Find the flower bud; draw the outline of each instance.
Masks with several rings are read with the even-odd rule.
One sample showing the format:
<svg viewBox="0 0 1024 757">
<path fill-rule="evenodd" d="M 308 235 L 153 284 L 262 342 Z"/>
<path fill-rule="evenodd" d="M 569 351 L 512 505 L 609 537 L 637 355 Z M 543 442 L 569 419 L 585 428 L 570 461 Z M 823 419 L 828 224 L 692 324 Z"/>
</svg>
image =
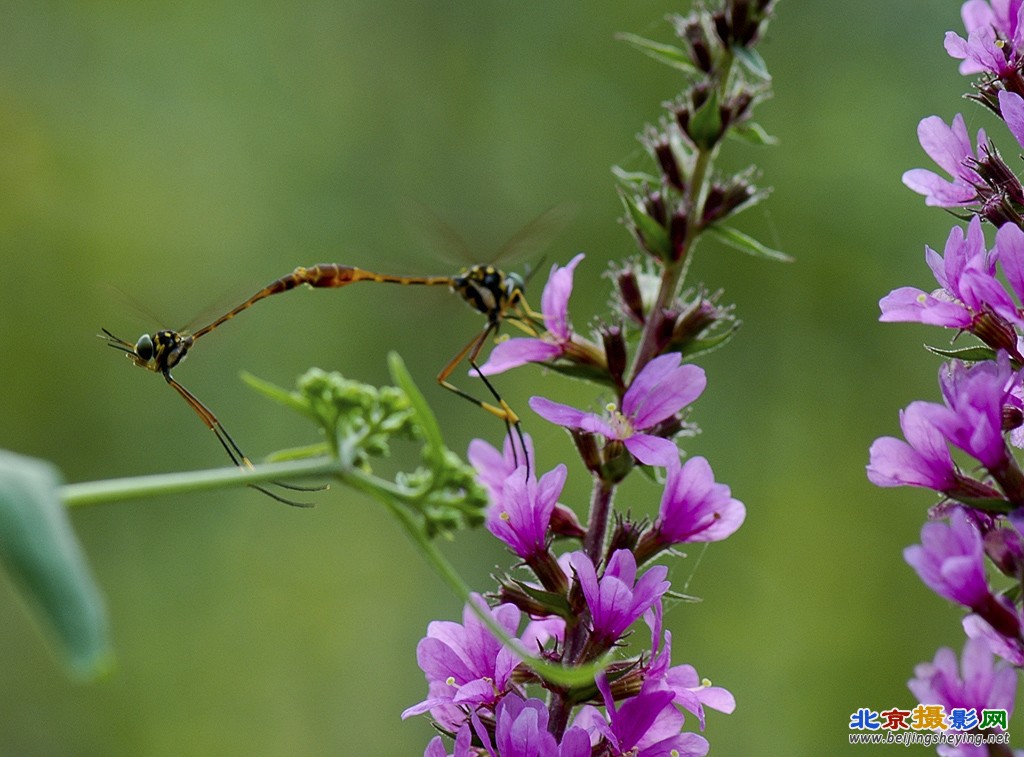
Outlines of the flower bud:
<svg viewBox="0 0 1024 757">
<path fill-rule="evenodd" d="M 620 386 L 622 385 L 622 378 L 626 368 L 627 356 L 626 344 L 621 327 L 609 325 L 602 328 L 601 333 L 604 345 L 607 367 L 612 379 Z"/>
<path fill-rule="evenodd" d="M 658 131 L 649 125 L 641 139 L 641 141 L 657 162 L 666 183 L 671 186 L 681 191 L 685 188 L 685 179 L 678 160 L 668 135 Z"/>
<path fill-rule="evenodd" d="M 623 549 L 634 551 L 640 539 L 641 534 L 644 529 L 640 525 L 629 520 L 617 514 L 615 518 L 616 522 L 609 541 L 607 549 L 607 555 L 612 555 L 616 550 Z"/>
<path fill-rule="evenodd" d="M 548 548 L 536 553 L 526 561 L 546 590 L 563 598 L 568 588 L 568 579 L 554 556 Z M 546 614 L 552 614 L 551 610 Z"/>
<path fill-rule="evenodd" d="M 706 73 L 711 72 L 714 66 L 713 44 L 717 50 L 717 44 L 710 39 L 706 28 L 700 16 L 695 14 L 684 17 L 679 15 L 670 17 L 678 37 L 684 42 L 691 61 L 697 69 Z"/>
<path fill-rule="evenodd" d="M 574 511 L 564 505 L 559 503 L 555 505 L 549 527 L 550 531 L 557 537 L 575 538 L 580 539 L 584 537 L 586 533 Z"/>
<path fill-rule="evenodd" d="M 605 482 L 616 483 L 624 479 L 633 467 L 633 456 L 626 449 L 622 442 L 617 440 L 609 440 L 602 450 L 602 465 L 599 470 L 599 474 Z"/>
<path fill-rule="evenodd" d="M 525 584 L 506 575 L 498 578 L 499 589 L 496 596 L 501 603 L 511 603 L 532 617 L 544 617 L 561 614 L 565 609 L 545 602 L 543 592 L 536 587 L 529 587 Z"/>
<path fill-rule="evenodd" d="M 752 201 L 762 199 L 766 192 L 757 189 L 749 180 L 749 171 L 744 174 L 731 177 L 725 182 L 713 181 L 710 186 L 702 210 L 702 225 L 707 226 L 726 217 L 737 210 L 747 205 Z"/>
<path fill-rule="evenodd" d="M 1011 431 L 1024 425 L 1024 411 L 1020 407 L 1009 405 L 1005 405 L 1002 409 L 1002 430 L 1005 432 Z"/>
<path fill-rule="evenodd" d="M 968 331 L 974 334 L 987 345 L 995 350 L 1003 350 L 1011 354 L 1016 353 L 1017 343 L 1017 334 L 1012 325 L 1000 316 L 989 310 L 985 310 L 974 317 Z"/>
<path fill-rule="evenodd" d="M 991 530 L 984 535 L 983 540 L 984 548 L 987 555 L 1003 574 L 1019 581 L 1024 573 L 1024 546 L 1020 535 L 1015 529 L 999 528 Z"/>
<path fill-rule="evenodd" d="M 657 191 L 647 193 L 643 198 L 643 207 L 646 214 L 651 218 L 664 227 L 668 219 L 665 201 L 663 194 Z"/>
<path fill-rule="evenodd" d="M 736 44 L 746 47 L 752 46 L 760 37 L 762 26 L 772 12 L 775 0 L 727 0 L 723 9 L 713 12 L 712 16 L 716 32 L 726 48 Z"/>
<path fill-rule="evenodd" d="M 1016 613 L 990 593 L 985 599 L 970 608 L 983 619 L 999 634 L 1009 639 L 1016 639 L 1020 637 L 1021 630 L 1020 621 Z"/>
<path fill-rule="evenodd" d="M 685 255 L 688 238 L 688 216 L 684 208 L 680 205 L 669 220 L 668 231 L 669 239 L 672 251 L 672 260 L 677 261 Z"/>
<path fill-rule="evenodd" d="M 989 187 L 999 196 L 1005 197 L 1018 206 L 1024 203 L 1024 188 L 1014 172 L 1009 167 L 1002 158 L 993 144 L 988 142 L 980 148 L 981 157 L 970 161 L 972 167 L 982 178 Z"/>
<path fill-rule="evenodd" d="M 618 289 L 619 298 L 623 314 L 640 325 L 645 324 L 645 309 L 639 282 L 636 271 L 633 267 L 626 267 L 614 274 Z"/>
<path fill-rule="evenodd" d="M 669 106 L 678 127 L 691 143 L 703 149 L 709 149 L 720 140 L 724 132 L 722 109 L 715 91 L 707 82 L 698 82 L 685 91 L 681 99 Z"/>
<path fill-rule="evenodd" d="M 652 336 L 656 352 L 660 354 L 673 340 L 673 333 L 675 328 L 676 320 L 680 315 L 678 309 L 672 308 L 667 308 L 662 311 L 662 319 L 657 323 Z"/>
<path fill-rule="evenodd" d="M 721 295 L 720 291 L 709 297 L 704 292 L 698 292 L 694 298 L 675 319 L 669 343 L 674 347 L 684 346 L 697 339 L 720 320 L 727 319 L 735 320 L 731 312 L 733 306 L 719 307 L 715 301 Z"/>
<path fill-rule="evenodd" d="M 595 474 L 600 472 L 602 465 L 602 457 L 594 434 L 573 429 L 571 433 L 574 442 L 580 455 L 581 459 L 588 471 Z"/>
</svg>

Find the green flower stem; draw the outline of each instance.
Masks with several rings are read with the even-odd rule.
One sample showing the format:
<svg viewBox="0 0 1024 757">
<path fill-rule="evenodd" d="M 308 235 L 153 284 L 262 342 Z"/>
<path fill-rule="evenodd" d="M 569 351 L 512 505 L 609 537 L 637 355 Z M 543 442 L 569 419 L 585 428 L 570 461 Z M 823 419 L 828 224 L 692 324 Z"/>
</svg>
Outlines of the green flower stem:
<svg viewBox="0 0 1024 757">
<path fill-rule="evenodd" d="M 305 478 L 336 477 L 339 472 L 339 464 L 328 457 L 308 460 L 260 465 L 250 469 L 238 467 L 162 474 L 68 484 L 59 488 L 58 494 L 67 507 L 87 506 L 147 497 L 231 488 L 244 485 Z"/>
<path fill-rule="evenodd" d="M 463 603 L 471 608 L 480 619 L 505 646 L 518 652 L 522 647 L 487 613 L 470 601 L 471 589 L 426 533 L 414 513 L 402 504 L 401 500 L 409 498 L 411 494 L 354 468 L 339 473 L 340 479 L 348 485 L 372 497 L 381 503 L 394 515 L 435 572 Z M 564 687 L 575 687 L 592 684 L 597 674 L 606 666 L 607 662 L 601 660 L 582 666 L 568 667 L 524 654 L 521 659 L 531 669 L 547 681 Z"/>
<path fill-rule="evenodd" d="M 698 149 L 692 173 L 688 180 L 685 201 L 687 223 L 684 237 L 681 243 L 682 251 L 677 260 L 665 262 L 656 302 L 645 325 L 632 368 L 633 379 L 655 355 L 656 335 L 660 329 L 664 311 L 670 307 L 689 266 L 692 251 L 702 230 L 698 222 L 698 212 L 702 210 L 708 189 L 710 172 L 721 141 L 708 149 Z M 716 81 L 719 100 L 723 99 L 729 85 L 735 56 L 728 52 Z"/>
<path fill-rule="evenodd" d="M 341 477 L 344 483 L 374 498 L 384 505 L 397 519 L 438 575 L 463 602 L 468 602 L 471 589 L 428 536 L 419 521 L 411 510 L 403 505 L 416 497 L 413 493 L 403 489 L 390 482 L 384 481 L 356 469 L 351 469 L 344 472 Z"/>
<path fill-rule="evenodd" d="M 694 216 L 701 206 L 707 191 L 707 181 L 715 150 L 699 150 L 696 158 L 686 197 L 687 221 L 685 236 L 681 243 L 682 250 L 677 260 L 665 262 L 657 298 L 645 325 L 638 350 L 633 364 L 632 377 L 634 378 L 655 355 L 657 343 L 656 336 L 660 330 L 664 311 L 670 308 L 688 268 L 691 257 L 691 253 L 699 235 L 699 228 L 696 224 Z"/>
</svg>

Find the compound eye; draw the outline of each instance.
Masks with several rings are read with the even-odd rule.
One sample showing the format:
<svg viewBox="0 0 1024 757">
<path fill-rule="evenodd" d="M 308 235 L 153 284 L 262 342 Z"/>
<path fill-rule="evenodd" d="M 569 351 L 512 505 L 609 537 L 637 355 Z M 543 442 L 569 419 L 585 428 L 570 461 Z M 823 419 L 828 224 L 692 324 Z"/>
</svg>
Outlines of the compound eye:
<svg viewBox="0 0 1024 757">
<path fill-rule="evenodd" d="M 142 360 L 148 362 L 154 356 L 154 345 L 151 337 L 147 334 L 143 334 L 137 341 L 135 347 L 135 354 Z"/>
</svg>

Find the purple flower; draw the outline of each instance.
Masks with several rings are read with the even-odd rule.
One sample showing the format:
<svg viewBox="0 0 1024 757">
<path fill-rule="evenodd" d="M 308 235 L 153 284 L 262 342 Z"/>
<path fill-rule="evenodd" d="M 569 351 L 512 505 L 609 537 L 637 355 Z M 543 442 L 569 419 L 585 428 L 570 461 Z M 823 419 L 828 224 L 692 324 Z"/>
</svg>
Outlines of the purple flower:
<svg viewBox="0 0 1024 757">
<path fill-rule="evenodd" d="M 601 672 L 596 681 L 605 703 L 606 716 L 590 704 L 581 708 L 574 721 L 574 725 L 602 738 L 608 750 L 602 754 L 644 757 L 667 757 L 674 754 L 683 757 L 702 757 L 708 753 L 709 747 L 707 740 L 700 735 L 681 731 L 685 717 L 672 705 L 673 695 L 671 691 L 654 691 L 633 696 L 622 701 L 617 708 L 605 675 Z"/>
<path fill-rule="evenodd" d="M 962 622 L 963 629 L 968 638 L 978 640 L 986 644 L 989 650 L 1017 668 L 1024 667 L 1024 642 L 1019 635 L 1007 635 L 998 631 L 988 622 L 978 614 L 972 614 L 965 617 Z M 1024 619 L 1020 618 L 1021 608 L 1007 608 L 1009 612 L 1014 613 L 1018 627 L 1024 627 Z"/>
<path fill-rule="evenodd" d="M 651 661 L 646 672 L 642 692 L 669 691 L 673 693 L 673 702 L 683 707 L 698 718 L 701 730 L 705 728 L 704 706 L 726 713 L 732 713 L 735 708 L 735 698 L 727 689 L 713 686 L 707 679 L 700 680 L 695 669 L 692 665 L 671 666 L 671 632 L 664 630 L 664 641 L 662 645 L 662 607 L 659 601 L 643 616 L 651 631 L 652 637 L 651 645 L 652 653 Z"/>
<path fill-rule="evenodd" d="M 985 573 L 983 544 L 981 535 L 962 510 L 958 507 L 952 514 L 948 525 L 941 522 L 931 522 L 924 525 L 921 532 L 921 544 L 908 547 L 904 550 L 904 558 L 915 570 L 925 584 L 940 596 L 971 608 L 984 606 L 991 596 Z"/>
<path fill-rule="evenodd" d="M 564 267 L 554 265 L 541 297 L 541 309 L 547 331 L 541 336 L 534 338 L 513 338 L 499 344 L 493 349 L 487 362 L 479 369 L 483 375 L 497 374 L 530 362 L 548 362 L 563 356 L 572 347 L 573 333 L 568 317 L 568 301 L 572 291 L 574 269 L 585 256 L 580 252 Z"/>
<path fill-rule="evenodd" d="M 1000 227 L 996 234 L 996 240 L 993 255 L 997 260 L 1010 287 L 1019 301 L 1024 302 L 1024 232 L 1015 224 L 1007 223 Z M 1024 326 L 1024 318 L 1022 318 L 1020 309 L 1009 296 L 1004 294 L 1003 296 L 994 296 L 989 298 L 988 302 L 998 315 L 1018 326 Z M 1024 100 L 1018 97 L 1022 105 L 1024 107 Z"/>
<path fill-rule="evenodd" d="M 1009 358 L 1001 352 L 997 361 L 985 361 L 969 368 L 959 361 L 952 361 L 940 369 L 940 386 L 944 395 L 945 407 L 938 407 L 930 414 L 932 423 L 951 443 L 976 458 L 992 472 L 1000 471 L 1011 462 L 1002 430 L 1003 407 L 1012 403 L 1011 390 L 1020 383 L 1018 374 L 1011 370 Z"/>
<path fill-rule="evenodd" d="M 584 552 L 575 552 L 570 555 L 569 562 L 575 572 L 590 611 L 592 628 L 592 647 L 601 650 L 615 643 L 628 627 L 661 598 L 671 585 L 666 579 L 667 567 L 658 565 L 648 569 L 638 581 L 635 557 L 629 550 L 621 549 L 614 552 L 600 580 L 589 557 Z"/>
<path fill-rule="evenodd" d="M 517 449 L 517 435 L 511 434 L 505 436 L 503 451 L 499 451 L 483 439 L 473 439 L 468 447 L 467 457 L 477 473 L 478 479 L 487 491 L 492 511 L 497 507 L 500 515 L 504 494 L 504 489 L 506 484 L 521 466 L 526 466 L 531 471 L 536 470 L 534 450 L 532 440 L 528 434 L 524 434 L 525 450 Z M 580 538 L 585 532 L 573 511 L 564 505 L 556 503 L 549 518 L 549 527 L 554 535 Z"/>
<path fill-rule="evenodd" d="M 956 486 L 958 475 L 945 438 L 931 422 L 930 415 L 939 406 L 932 403 L 916 401 L 900 412 L 900 424 L 907 442 L 891 437 L 883 437 L 876 440 L 869 449 L 870 460 L 867 470 L 868 479 L 878 487 L 891 487 L 904 485 L 926 487 L 942 492 L 952 492 Z"/>
<path fill-rule="evenodd" d="M 533 471 L 535 458 L 532 440 L 528 434 L 524 434 L 525 451 L 516 449 L 517 434 L 506 434 L 502 453 L 482 439 L 474 439 L 470 442 L 467 453 L 467 458 L 476 471 L 478 479 L 486 490 L 492 503 L 500 501 L 505 483 L 520 466 L 526 466 Z"/>
<path fill-rule="evenodd" d="M 895 290 L 880 301 L 881 322 L 917 322 L 959 329 L 970 329 L 978 316 L 990 309 L 1010 310 L 1019 321 L 1014 304 L 995 277 L 995 253 L 991 256 L 987 253 L 980 219 L 975 215 L 969 223 L 966 237 L 960 226 L 951 229 L 942 257 L 926 246 L 926 260 L 941 288 L 929 294 L 914 287 L 903 287 Z"/>
<path fill-rule="evenodd" d="M 915 678 L 908 681 L 908 687 L 921 704 L 941 704 L 948 713 L 955 709 L 975 710 L 979 717 L 983 709 L 1006 709 L 1008 717 L 1014 709 L 1016 688 L 1016 672 L 1008 665 L 995 663 L 992 653 L 983 641 L 969 638 L 965 644 L 959 666 L 954 650 L 947 648 L 939 648 L 933 661 L 915 666 Z M 963 752 L 949 751 L 944 754 L 957 755 Z M 965 754 L 977 754 L 980 752 L 966 752 Z"/>
<path fill-rule="evenodd" d="M 1021 490 L 1020 473 L 1008 451 L 1003 434 L 1004 411 L 1008 407 L 1020 410 L 1020 374 L 1011 370 L 1007 353 L 1000 352 L 997 361 L 986 361 L 968 368 L 957 360 L 942 366 L 939 378 L 945 404 L 914 402 L 901 414 L 900 421 L 908 443 L 889 437 L 880 438 L 871 446 L 868 478 L 878 486 L 912 485 L 936 489 L 950 497 L 970 504 L 985 499 L 1018 502 L 1024 495 Z M 1003 489 L 1005 496 L 988 484 L 962 475 L 956 470 L 946 445 L 947 441 L 974 456 L 986 467 Z"/>
<path fill-rule="evenodd" d="M 666 466 L 678 458 L 678 449 L 672 441 L 643 432 L 672 417 L 701 394 L 706 385 L 706 377 L 702 368 L 690 364 L 681 365 L 682 356 L 678 353 L 669 353 L 650 361 L 635 378 L 623 397 L 621 411 L 609 405 L 610 417 L 606 418 L 539 397 L 530 398 L 530 407 L 545 419 L 558 425 L 591 433 L 598 433 L 608 439 L 621 441 L 629 452 L 643 464 Z"/>
<path fill-rule="evenodd" d="M 487 511 L 486 527 L 495 536 L 504 542 L 522 559 L 529 560 L 542 552 L 546 551 L 550 521 L 567 476 L 566 466 L 561 464 L 537 480 L 522 466 L 506 479 L 500 495 Z"/>
<path fill-rule="evenodd" d="M 1022 25 L 1021 10 L 1024 3 L 1020 0 L 967 0 L 962 7 L 961 15 L 967 32 L 986 31 L 991 34 L 995 34 L 1006 40 L 1016 40 Z"/>
<path fill-rule="evenodd" d="M 982 178 L 970 167 L 974 161 L 982 159 L 986 139 L 984 130 L 979 130 L 977 137 L 977 154 L 973 151 L 962 115 L 957 114 L 949 127 L 937 116 L 926 117 L 918 125 L 918 135 L 922 148 L 937 164 L 952 176 L 952 182 L 927 169 L 913 169 L 904 173 L 902 180 L 907 187 L 925 196 L 927 206 L 954 207 L 969 205 L 978 199 L 978 186 L 982 184 Z"/>
<path fill-rule="evenodd" d="M 732 498 L 729 486 L 715 482 L 712 469 L 704 457 L 695 457 L 681 465 L 676 459 L 669 465 L 658 517 L 653 528 L 663 544 L 690 542 L 710 542 L 725 539 L 737 530 L 744 521 L 746 512 L 743 503 Z"/>
<path fill-rule="evenodd" d="M 496 707 L 494 746 L 491 745 L 490 734 L 479 718 L 473 719 L 477 734 L 487 753 L 493 757 L 591 757 L 590 735 L 580 727 L 573 727 L 567 730 L 563 736 L 560 744 L 547 729 L 549 716 L 546 706 L 541 700 L 533 698 L 524 700 L 514 696 L 507 696 Z"/>
<path fill-rule="evenodd" d="M 1024 148 L 1024 98 L 1017 94 L 1003 90 L 999 90 L 998 97 L 1000 112 L 1008 128 L 1019 144 Z"/>
<path fill-rule="evenodd" d="M 969 0 L 964 4 L 961 13 L 968 36 L 967 41 L 953 32 L 947 32 L 945 39 L 945 49 L 950 56 L 963 61 L 958 69 L 965 76 L 988 71 L 998 77 L 1015 75 L 1019 57 L 1016 52 L 1021 49 L 1022 20 L 1020 0 L 993 0 L 991 6 L 983 0 Z"/>
<path fill-rule="evenodd" d="M 445 749 L 443 739 L 439 736 L 435 736 L 429 743 L 424 753 L 424 757 L 477 757 L 478 753 L 472 746 L 472 730 L 468 722 L 458 729 L 454 745 L 454 752 L 450 756 Z"/>
<path fill-rule="evenodd" d="M 463 613 L 463 624 L 447 621 L 434 621 L 429 624 L 427 635 L 417 646 L 417 662 L 427 677 L 429 694 L 427 699 L 405 710 L 402 719 L 428 711 L 441 724 L 454 732 L 465 720 L 465 708 L 494 705 L 502 695 L 514 687 L 511 674 L 519 662 L 520 655 L 502 645 L 467 603 Z M 515 635 L 520 621 L 520 612 L 514 605 L 504 604 L 491 610 L 479 595 L 473 594 L 471 600 L 510 635 Z"/>
</svg>

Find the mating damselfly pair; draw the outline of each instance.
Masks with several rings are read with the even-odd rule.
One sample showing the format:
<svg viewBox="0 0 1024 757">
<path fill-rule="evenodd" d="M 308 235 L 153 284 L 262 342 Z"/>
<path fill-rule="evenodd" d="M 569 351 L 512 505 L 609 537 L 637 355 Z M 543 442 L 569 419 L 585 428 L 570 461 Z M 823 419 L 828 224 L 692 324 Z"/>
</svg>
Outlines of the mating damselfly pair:
<svg viewBox="0 0 1024 757">
<path fill-rule="evenodd" d="M 234 464 L 241 467 L 252 468 L 251 462 L 212 411 L 172 376 L 172 370 L 182 362 L 199 339 L 264 299 L 304 285 L 314 288 L 338 288 L 361 282 L 393 284 L 408 286 L 446 286 L 487 319 L 484 327 L 446 363 L 436 376 L 438 384 L 490 413 L 504 422 L 507 433 L 516 433 L 520 449 L 525 449 L 519 418 L 480 369 L 478 358 L 488 339 L 496 335 L 503 323 L 513 323 L 527 333 L 536 336 L 543 328 L 542 316 L 530 308 L 524 293 L 527 277 L 514 273 L 507 273 L 492 265 L 479 264 L 464 268 L 454 275 L 442 276 L 391 275 L 333 263 L 326 263 L 307 267 L 299 267 L 265 286 L 245 300 L 202 327 L 193 331 L 162 330 L 140 336 L 134 343 L 116 336 L 104 327 L 102 336 L 109 345 L 125 353 L 134 364 L 160 375 L 186 402 L 214 434 Z M 456 368 L 466 361 L 491 395 L 492 401 L 484 401 L 454 384 L 450 379 Z M 262 486 L 253 487 L 284 504 L 306 506 Z M 281 488 L 306 491 L 311 489 L 278 483 Z M 532 224 L 536 225 L 554 214 L 550 211 Z"/>
</svg>

